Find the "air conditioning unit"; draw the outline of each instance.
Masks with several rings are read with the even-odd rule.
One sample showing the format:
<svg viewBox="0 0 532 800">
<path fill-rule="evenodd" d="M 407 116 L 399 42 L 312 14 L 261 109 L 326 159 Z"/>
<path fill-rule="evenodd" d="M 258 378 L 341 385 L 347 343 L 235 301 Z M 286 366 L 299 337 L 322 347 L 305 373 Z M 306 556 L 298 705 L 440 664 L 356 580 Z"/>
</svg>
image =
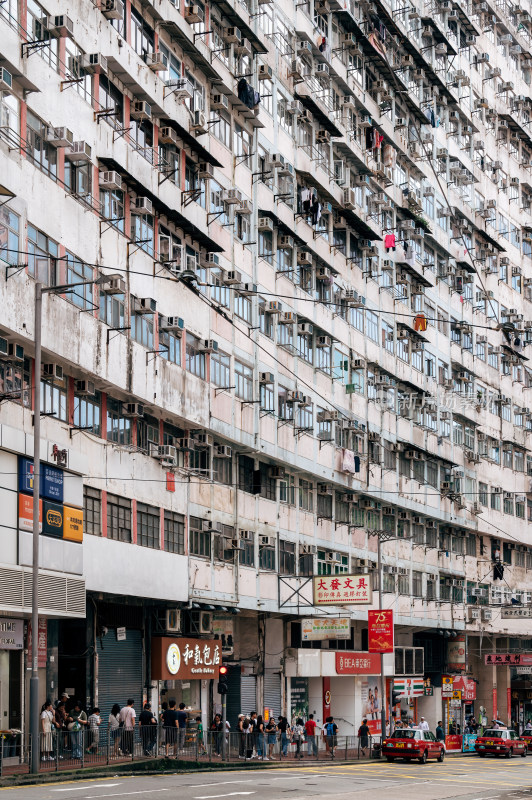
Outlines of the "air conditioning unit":
<svg viewBox="0 0 532 800">
<path fill-rule="evenodd" d="M 193 112 L 193 116 L 190 125 L 190 129 L 198 135 L 202 132 L 206 132 L 207 120 L 205 113 L 201 111 L 197 110 Z"/>
<path fill-rule="evenodd" d="M 354 189 L 349 188 L 343 190 L 343 197 L 344 207 L 348 209 L 354 209 L 356 206 L 356 193 Z"/>
<path fill-rule="evenodd" d="M 292 236 L 284 235 L 280 235 L 282 236 L 278 236 L 278 240 L 277 243 L 278 249 L 288 250 L 292 250 L 294 246 L 294 240 Z"/>
<path fill-rule="evenodd" d="M 120 20 L 124 20 L 125 9 L 123 0 L 103 0 L 103 1 L 100 7 L 103 14 L 107 19 L 111 20 L 113 19 Z"/>
<path fill-rule="evenodd" d="M 313 336 L 314 327 L 311 323 L 305 322 L 303 323 L 299 323 L 297 332 L 299 336 Z"/>
<path fill-rule="evenodd" d="M 170 316 L 166 317 L 162 317 L 159 326 L 160 331 L 172 332 L 175 334 L 180 334 L 184 329 L 184 320 L 177 316 Z"/>
<path fill-rule="evenodd" d="M 56 147 L 71 147 L 73 143 L 73 133 L 65 127 L 60 127 L 56 128 L 50 128 L 47 133 L 46 140 L 48 142 Z"/>
<path fill-rule="evenodd" d="M 481 618 L 481 609 L 479 608 L 472 607 L 468 609 L 469 621 L 478 620 Z"/>
<path fill-rule="evenodd" d="M 178 449 L 182 451 L 191 451 L 195 449 L 196 443 L 192 437 L 189 436 L 178 439 L 176 443 Z"/>
<path fill-rule="evenodd" d="M 324 335 L 320 336 L 316 336 L 316 347 L 319 348 L 328 348 L 332 346 L 332 341 L 331 337 Z"/>
<path fill-rule="evenodd" d="M 68 161 L 80 163 L 86 163 L 90 161 L 92 152 L 91 147 L 84 141 L 76 141 L 65 151 L 65 157 Z"/>
<path fill-rule="evenodd" d="M 211 110 L 229 110 L 229 101 L 226 95 L 222 94 L 213 94 L 210 106 Z"/>
<path fill-rule="evenodd" d="M 72 20 L 67 15 L 61 15 L 57 16 L 50 16 L 45 18 L 42 22 L 50 35 L 57 38 L 66 37 L 71 37 L 72 39 L 74 33 Z"/>
<path fill-rule="evenodd" d="M 161 462 L 161 465 L 167 467 L 172 467 L 177 465 L 177 448 L 172 445 L 158 445 L 153 445 L 153 451 L 149 454 Z"/>
<path fill-rule="evenodd" d="M 273 77 L 273 71 L 271 66 L 264 64 L 260 64 L 258 71 L 258 80 L 271 80 Z"/>
<path fill-rule="evenodd" d="M 130 114 L 131 118 L 138 120 L 152 120 L 152 115 L 151 106 L 148 102 L 141 100 L 135 100 L 131 103 L 130 110 Z"/>
<path fill-rule="evenodd" d="M 257 227 L 259 231 L 266 231 L 273 232 L 274 226 L 273 220 L 269 217 L 259 217 L 258 220 Z"/>
<path fill-rule="evenodd" d="M 223 285 L 228 286 L 240 284 L 242 281 L 242 274 L 234 269 L 230 271 L 223 271 L 221 281 Z"/>
<path fill-rule="evenodd" d="M 59 380 L 63 380 L 64 376 L 64 371 L 62 366 L 56 363 L 43 363 L 41 368 L 42 376 L 46 378 L 50 378 Z"/>
<path fill-rule="evenodd" d="M 482 620 L 485 621 L 491 621 L 492 619 L 492 610 L 490 609 L 483 608 L 482 611 Z"/>
<path fill-rule="evenodd" d="M 164 53 L 160 51 L 148 53 L 146 55 L 146 63 L 149 68 L 155 72 L 160 71 L 165 71 L 168 65 L 168 61 L 167 57 Z"/>
<path fill-rule="evenodd" d="M 165 85 L 178 100 L 191 99 L 194 95 L 194 87 L 188 79 L 184 78 L 177 79 L 172 79 L 165 82 Z"/>
<path fill-rule="evenodd" d="M 286 475 L 286 471 L 284 467 L 273 465 L 268 467 L 268 476 L 273 479 L 284 479 Z"/>
<path fill-rule="evenodd" d="M 168 633 L 177 633 L 181 632 L 181 610 L 176 608 L 171 609 L 166 609 L 166 621 L 165 628 Z"/>
<path fill-rule="evenodd" d="M 125 417 L 134 418 L 142 418 L 144 415 L 144 405 L 141 403 L 128 403 L 126 402 L 122 404 L 122 413 Z"/>
<path fill-rule="evenodd" d="M 86 54 L 81 57 L 80 65 L 85 72 L 89 74 L 107 74 L 107 58 L 99 53 L 93 53 L 91 54 Z"/>
<path fill-rule="evenodd" d="M 313 262 L 312 255 L 309 251 L 298 250 L 296 260 L 298 265 L 303 266 L 311 266 Z"/>
<path fill-rule="evenodd" d="M 228 458 L 228 459 L 232 458 L 233 453 L 233 449 L 229 446 L 225 445 L 216 445 L 215 449 L 214 456 L 218 458 Z"/>
<path fill-rule="evenodd" d="M 204 18 L 204 14 L 203 10 L 200 6 L 194 5 L 185 6 L 185 12 L 184 16 L 186 21 L 190 24 L 197 24 L 203 22 Z"/>
<path fill-rule="evenodd" d="M 84 379 L 82 380 L 75 380 L 75 391 L 76 395 L 81 396 L 94 396 L 96 393 L 95 385 L 93 381 Z"/>
<path fill-rule="evenodd" d="M 99 173 L 99 188 L 112 191 L 113 190 L 121 190 L 123 185 L 122 176 L 118 172 L 114 171 L 104 171 Z"/>
<path fill-rule="evenodd" d="M 200 352 L 209 353 L 214 353 L 218 351 L 218 341 L 211 339 L 205 339 L 199 343 L 199 348 Z"/>
<path fill-rule="evenodd" d="M 168 126 L 164 126 L 159 129 L 159 142 L 163 144 L 173 144 L 178 146 L 179 142 L 179 138 L 176 132 L 173 128 Z"/>
<path fill-rule="evenodd" d="M 214 439 L 213 435 L 208 433 L 202 432 L 196 432 L 192 434 L 196 447 L 200 449 L 212 447 L 214 444 Z"/>
<path fill-rule="evenodd" d="M 149 198 L 145 197 L 135 197 L 133 202 L 130 208 L 131 214 L 135 215 L 152 214 L 153 212 L 153 206 L 152 202 Z"/>
</svg>

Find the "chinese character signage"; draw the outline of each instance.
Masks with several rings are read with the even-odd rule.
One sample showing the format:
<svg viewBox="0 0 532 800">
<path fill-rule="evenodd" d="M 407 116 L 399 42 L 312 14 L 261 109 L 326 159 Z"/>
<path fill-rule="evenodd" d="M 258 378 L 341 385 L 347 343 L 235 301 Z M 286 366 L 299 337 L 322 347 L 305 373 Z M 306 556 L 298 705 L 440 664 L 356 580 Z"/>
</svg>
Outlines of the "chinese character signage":
<svg viewBox="0 0 532 800">
<path fill-rule="evenodd" d="M 307 641 L 349 639 L 350 635 L 350 618 L 325 618 L 323 619 L 302 619 L 301 626 L 302 640 Z"/>
<path fill-rule="evenodd" d="M 368 650 L 372 653 L 394 653 L 394 635 L 393 614 L 393 610 L 380 610 L 378 611 L 368 611 Z"/>
<path fill-rule="evenodd" d="M 442 697 L 452 697 L 453 689 L 453 676 L 447 675 L 442 675 Z"/>
<path fill-rule="evenodd" d="M 22 531 L 27 531 L 32 532 L 33 528 L 33 499 L 32 495 L 18 494 L 18 511 L 19 529 Z M 42 506 L 43 502 L 41 498 L 39 501 L 39 532 L 42 532 Z"/>
<path fill-rule="evenodd" d="M 380 658 L 378 654 L 365 652 L 336 652 L 335 656 L 336 662 L 336 671 L 337 675 L 380 675 Z"/>
<path fill-rule="evenodd" d="M 342 575 L 313 576 L 313 589 L 314 605 L 335 605 L 368 604 L 372 602 L 371 576 L 367 574 L 355 575 Z"/>
<path fill-rule="evenodd" d="M 504 654 L 494 653 L 485 655 L 485 664 L 495 666 L 532 666 L 532 653 L 520 653 Z"/>
<path fill-rule="evenodd" d="M 218 678 L 221 659 L 221 641 L 215 640 L 162 637 L 154 637 L 152 641 L 152 678 L 156 680 L 185 680 L 207 678 Z"/>
<path fill-rule="evenodd" d="M 83 540 L 83 511 L 79 509 L 71 507 L 65 505 L 63 508 L 63 539 L 82 543 Z"/>
<path fill-rule="evenodd" d="M 509 607 L 507 608 L 501 608 L 501 618 L 504 619 L 527 618 L 532 618 L 532 607 Z"/>
<path fill-rule="evenodd" d="M 41 464 L 41 471 L 40 495 L 46 498 L 59 503 L 63 503 L 63 471 L 45 464 Z M 21 457 L 19 460 L 19 491 L 28 494 L 32 494 L 34 487 L 34 465 L 32 459 Z"/>
<path fill-rule="evenodd" d="M 474 679 L 463 676 L 454 676 L 453 683 L 453 696 L 455 690 L 460 691 L 461 693 L 461 699 L 467 702 L 472 701 L 476 699 L 476 682 Z"/>
<path fill-rule="evenodd" d="M 38 667 L 43 668 L 47 666 L 47 619 L 39 617 L 38 624 L 38 647 L 37 651 L 38 657 Z M 28 624 L 27 646 L 28 652 L 27 662 L 31 666 L 33 655 L 33 639 L 31 621 Z"/>
<path fill-rule="evenodd" d="M 63 538 L 63 506 L 45 500 L 43 504 L 43 534 L 57 538 Z"/>
</svg>

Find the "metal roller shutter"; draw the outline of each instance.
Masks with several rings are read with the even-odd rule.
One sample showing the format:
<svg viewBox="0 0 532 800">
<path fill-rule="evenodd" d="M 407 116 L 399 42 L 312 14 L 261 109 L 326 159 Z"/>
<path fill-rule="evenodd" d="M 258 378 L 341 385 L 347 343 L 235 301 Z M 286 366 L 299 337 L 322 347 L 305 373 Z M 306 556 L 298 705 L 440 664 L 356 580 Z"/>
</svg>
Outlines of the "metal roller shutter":
<svg viewBox="0 0 532 800">
<path fill-rule="evenodd" d="M 110 628 L 107 635 L 98 641 L 98 705 L 106 721 L 114 703 L 118 703 L 121 707 L 125 705 L 129 697 L 134 698 L 137 714 L 140 713 L 144 680 L 142 636 L 140 631 L 127 628 L 125 641 L 116 641 L 116 630 Z"/>
<path fill-rule="evenodd" d="M 264 677 L 264 707 L 269 709 L 276 720 L 281 713 L 281 675 L 277 672 L 265 672 Z"/>
<path fill-rule="evenodd" d="M 241 707 L 240 711 L 247 716 L 253 711 L 257 711 L 257 706 L 256 689 L 257 681 L 256 676 L 252 675 L 251 676 L 243 675 L 241 677 Z"/>
<path fill-rule="evenodd" d="M 227 719 L 231 726 L 232 731 L 236 730 L 237 721 L 241 708 L 240 684 L 241 670 L 240 665 L 234 666 L 230 664 L 228 674 L 228 680 L 227 709 Z"/>
</svg>

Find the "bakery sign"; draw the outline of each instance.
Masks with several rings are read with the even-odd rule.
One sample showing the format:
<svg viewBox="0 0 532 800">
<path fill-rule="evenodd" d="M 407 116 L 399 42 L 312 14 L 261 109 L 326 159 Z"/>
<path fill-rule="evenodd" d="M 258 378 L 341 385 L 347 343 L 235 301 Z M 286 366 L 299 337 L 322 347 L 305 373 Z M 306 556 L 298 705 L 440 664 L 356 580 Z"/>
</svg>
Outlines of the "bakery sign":
<svg viewBox="0 0 532 800">
<path fill-rule="evenodd" d="M 219 640 L 194 639 L 165 637 L 155 637 L 151 639 L 152 659 L 152 678 L 156 680 L 186 680 L 195 679 L 218 678 L 221 659 L 221 644 Z"/>
<path fill-rule="evenodd" d="M 371 604 L 372 600 L 371 576 L 367 574 L 351 575 L 339 574 L 341 575 L 313 576 L 313 591 L 314 605 L 338 605 Z"/>
</svg>

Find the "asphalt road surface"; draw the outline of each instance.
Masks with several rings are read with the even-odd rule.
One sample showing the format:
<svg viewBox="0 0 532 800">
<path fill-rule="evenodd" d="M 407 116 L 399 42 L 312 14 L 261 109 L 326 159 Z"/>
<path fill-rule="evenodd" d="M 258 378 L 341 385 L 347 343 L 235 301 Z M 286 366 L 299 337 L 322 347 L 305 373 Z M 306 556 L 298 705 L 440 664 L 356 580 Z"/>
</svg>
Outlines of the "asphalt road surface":
<svg viewBox="0 0 532 800">
<path fill-rule="evenodd" d="M 106 779 L 82 780 L 0 789 L 0 800 L 128 800 L 171 800 L 292 800 L 307 800 L 313 796 L 330 800 L 369 798 L 373 800 L 389 800 L 397 798 L 412 800 L 437 800 L 441 798 L 458 798 L 462 800 L 532 800 L 532 759 L 480 759 L 474 756 L 467 758 L 449 758 L 442 764 L 429 762 L 425 765 L 414 763 L 368 763 L 352 765 L 317 765 L 254 771 L 182 774 L 171 774 L 160 776 L 117 776 Z"/>
</svg>

